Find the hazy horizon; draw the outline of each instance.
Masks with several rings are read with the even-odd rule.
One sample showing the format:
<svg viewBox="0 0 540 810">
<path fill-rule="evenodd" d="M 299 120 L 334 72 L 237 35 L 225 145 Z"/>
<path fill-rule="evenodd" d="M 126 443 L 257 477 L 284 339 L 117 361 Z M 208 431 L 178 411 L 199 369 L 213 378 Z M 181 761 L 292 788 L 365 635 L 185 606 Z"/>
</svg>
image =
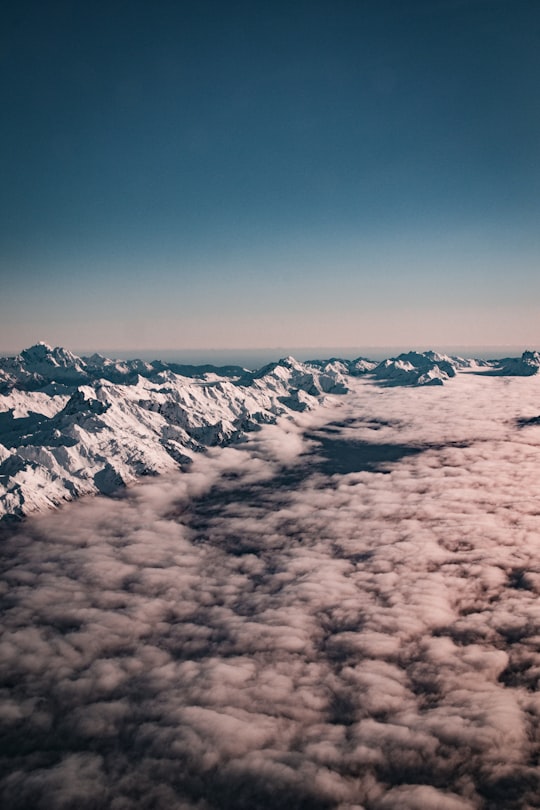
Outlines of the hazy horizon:
<svg viewBox="0 0 540 810">
<path fill-rule="evenodd" d="M 140 359 L 148 362 L 159 360 L 165 362 L 198 365 L 210 364 L 215 365 L 243 365 L 254 368 L 290 356 L 300 361 L 335 358 L 352 360 L 361 357 L 374 360 L 382 360 L 410 351 L 436 351 L 440 353 L 487 360 L 519 355 L 528 350 L 538 350 L 538 345 L 495 345 L 489 346 L 441 345 L 421 344 L 423 345 L 372 346 L 283 346 L 252 348 L 246 347 L 183 349 L 144 349 L 76 348 L 69 346 L 61 346 L 79 356 L 86 357 L 96 353 L 111 359 L 127 360 Z M 0 350 L 0 357 L 16 356 L 30 345 L 16 350 Z"/>
</svg>

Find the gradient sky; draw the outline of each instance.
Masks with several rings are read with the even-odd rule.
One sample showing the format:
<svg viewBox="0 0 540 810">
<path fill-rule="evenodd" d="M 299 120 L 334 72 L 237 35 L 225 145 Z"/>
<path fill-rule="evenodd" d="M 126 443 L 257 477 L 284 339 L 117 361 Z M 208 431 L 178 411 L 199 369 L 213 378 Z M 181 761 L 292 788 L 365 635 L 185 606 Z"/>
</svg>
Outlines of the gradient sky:
<svg viewBox="0 0 540 810">
<path fill-rule="evenodd" d="M 0 50 L 2 97 L 0 216 L 0 351 L 18 350 L 40 339 L 74 349 L 185 349 L 226 347 L 505 344 L 540 345 L 540 4 L 537 0 L 317 0 L 188 1 L 18 2 L 4 4 Z"/>
</svg>

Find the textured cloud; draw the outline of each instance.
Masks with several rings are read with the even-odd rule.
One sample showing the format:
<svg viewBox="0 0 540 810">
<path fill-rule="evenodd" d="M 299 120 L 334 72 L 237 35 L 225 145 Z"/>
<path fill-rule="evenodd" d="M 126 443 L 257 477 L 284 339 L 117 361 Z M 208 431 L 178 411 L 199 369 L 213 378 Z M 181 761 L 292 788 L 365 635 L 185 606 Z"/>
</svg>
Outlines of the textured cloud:
<svg viewBox="0 0 540 810">
<path fill-rule="evenodd" d="M 0 649 L 1 794 L 6 808 L 234 810 L 283 807 L 310 810 L 481 810 L 489 808 L 524 810 L 538 806 L 540 737 L 540 427 L 518 423 L 539 413 L 540 385 L 536 378 L 508 380 L 463 374 L 446 387 L 421 390 L 379 389 L 359 380 L 353 394 L 314 414 L 303 414 L 253 435 L 244 445 L 211 452 L 197 459 L 191 472 L 137 486 L 116 499 L 83 500 L 55 513 L 30 520 L 3 539 L 1 595 L 5 620 Z"/>
</svg>

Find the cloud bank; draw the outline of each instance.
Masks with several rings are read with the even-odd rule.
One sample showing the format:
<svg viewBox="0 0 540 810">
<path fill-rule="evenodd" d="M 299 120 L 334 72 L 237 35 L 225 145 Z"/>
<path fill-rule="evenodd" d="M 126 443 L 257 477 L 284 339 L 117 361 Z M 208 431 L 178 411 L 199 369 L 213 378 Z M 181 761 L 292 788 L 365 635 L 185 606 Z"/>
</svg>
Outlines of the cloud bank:
<svg viewBox="0 0 540 810">
<path fill-rule="evenodd" d="M 506 380 L 463 374 L 448 387 L 417 390 L 378 387 L 359 379 L 351 396 L 318 411 L 264 427 L 242 446 L 215 450 L 195 460 L 191 471 L 136 486 L 120 497 L 77 502 L 56 513 L 29 520 L 3 539 L 1 591 L 4 625 L 0 648 L 2 750 L 0 792 L 5 808 L 100 809 L 248 810 L 284 807 L 301 810 L 470 810 L 538 807 L 540 734 L 540 427 L 533 420 L 540 410 L 540 384 L 536 378 Z"/>
</svg>

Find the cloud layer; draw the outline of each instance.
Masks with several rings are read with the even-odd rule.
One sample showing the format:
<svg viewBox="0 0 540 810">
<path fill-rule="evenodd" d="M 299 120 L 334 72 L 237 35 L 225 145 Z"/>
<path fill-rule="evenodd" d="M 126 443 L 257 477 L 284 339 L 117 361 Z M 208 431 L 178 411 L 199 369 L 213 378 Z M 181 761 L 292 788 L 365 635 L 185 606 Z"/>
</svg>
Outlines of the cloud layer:
<svg viewBox="0 0 540 810">
<path fill-rule="evenodd" d="M 377 388 L 359 379 L 352 395 L 319 411 L 263 428 L 243 446 L 212 451 L 195 461 L 191 472 L 137 486 L 118 498 L 85 500 L 28 522 L 3 539 L 1 593 L 5 622 L 0 648 L 3 804 L 8 808 L 234 810 L 284 807 L 301 810 L 460 810 L 538 807 L 540 735 L 540 428 L 533 422 L 519 429 L 516 419 L 531 420 L 540 410 L 540 383 L 536 378 L 507 380 L 463 374 L 448 387 L 419 390 Z"/>
</svg>

